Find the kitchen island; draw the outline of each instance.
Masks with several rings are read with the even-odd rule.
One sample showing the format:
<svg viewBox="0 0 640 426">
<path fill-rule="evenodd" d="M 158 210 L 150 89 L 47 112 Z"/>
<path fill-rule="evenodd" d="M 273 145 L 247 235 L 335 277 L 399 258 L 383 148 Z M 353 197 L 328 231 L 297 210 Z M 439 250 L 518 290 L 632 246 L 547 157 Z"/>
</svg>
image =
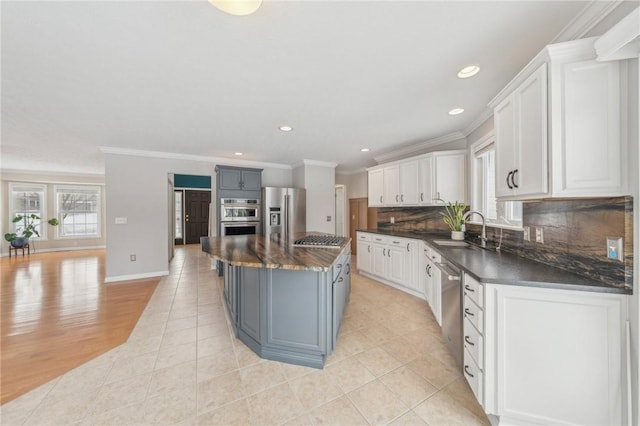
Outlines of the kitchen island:
<svg viewBox="0 0 640 426">
<path fill-rule="evenodd" d="M 327 358 L 334 350 L 350 292 L 351 267 L 350 262 L 350 239 L 346 238 L 338 248 L 309 248 L 292 246 L 294 239 L 284 239 L 279 233 L 267 237 L 256 235 L 230 236 L 213 238 L 201 237 L 202 250 L 213 258 L 222 262 L 224 270 L 224 298 L 235 335 L 258 355 L 263 358 L 322 369 Z"/>
</svg>

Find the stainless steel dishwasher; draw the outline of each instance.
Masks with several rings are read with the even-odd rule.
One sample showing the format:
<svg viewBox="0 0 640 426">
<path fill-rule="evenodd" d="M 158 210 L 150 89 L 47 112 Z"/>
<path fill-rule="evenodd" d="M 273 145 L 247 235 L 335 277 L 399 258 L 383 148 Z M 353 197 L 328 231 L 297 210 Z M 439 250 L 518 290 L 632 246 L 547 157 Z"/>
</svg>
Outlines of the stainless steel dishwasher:
<svg viewBox="0 0 640 426">
<path fill-rule="evenodd" d="M 456 267 L 443 257 L 441 262 L 435 264 L 441 272 L 441 305 L 442 327 L 442 333 L 445 344 L 454 358 L 460 371 L 462 371 L 463 348 L 462 335 L 462 315 L 461 308 L 462 304 L 461 279 L 461 271 Z"/>
</svg>

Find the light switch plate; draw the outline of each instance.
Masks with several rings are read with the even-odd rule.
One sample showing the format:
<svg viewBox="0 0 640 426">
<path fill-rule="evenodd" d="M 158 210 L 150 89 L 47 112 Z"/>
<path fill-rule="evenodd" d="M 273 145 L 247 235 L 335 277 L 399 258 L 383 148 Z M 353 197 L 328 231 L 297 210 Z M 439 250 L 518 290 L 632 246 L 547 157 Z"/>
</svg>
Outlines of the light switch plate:
<svg viewBox="0 0 640 426">
<path fill-rule="evenodd" d="M 127 224 L 127 218 L 125 217 L 116 217 L 115 220 L 115 224 Z"/>
<path fill-rule="evenodd" d="M 623 262 L 624 258 L 623 253 L 623 237 L 606 237 L 607 245 L 607 258 L 617 260 Z"/>
</svg>

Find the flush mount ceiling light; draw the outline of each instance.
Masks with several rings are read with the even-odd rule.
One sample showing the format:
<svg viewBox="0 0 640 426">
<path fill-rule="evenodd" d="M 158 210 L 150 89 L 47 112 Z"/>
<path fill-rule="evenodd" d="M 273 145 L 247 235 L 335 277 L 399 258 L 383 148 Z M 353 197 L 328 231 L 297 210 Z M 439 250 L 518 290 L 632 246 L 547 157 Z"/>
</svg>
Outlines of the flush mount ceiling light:
<svg viewBox="0 0 640 426">
<path fill-rule="evenodd" d="M 462 79 L 471 77 L 475 75 L 480 71 L 480 67 L 477 65 L 469 65 L 464 67 L 458 72 L 457 76 Z"/>
<path fill-rule="evenodd" d="M 280 126 L 279 129 L 280 130 L 284 132 L 289 132 L 293 130 L 294 129 L 290 126 L 284 125 L 282 126 Z"/>
<path fill-rule="evenodd" d="M 242 156 L 244 154 L 241 152 L 235 152 L 234 155 L 238 156 Z"/>
<path fill-rule="evenodd" d="M 240 16 L 249 15 L 253 13 L 261 6 L 262 0 L 209 0 L 209 2 L 217 8 L 223 11 L 232 15 Z"/>
<path fill-rule="evenodd" d="M 368 148 L 361 148 L 361 150 L 359 151 L 364 152 L 368 152 L 371 150 Z"/>
<path fill-rule="evenodd" d="M 456 115 L 460 114 L 464 112 L 464 109 L 462 108 L 454 108 L 447 113 L 450 115 Z"/>
</svg>

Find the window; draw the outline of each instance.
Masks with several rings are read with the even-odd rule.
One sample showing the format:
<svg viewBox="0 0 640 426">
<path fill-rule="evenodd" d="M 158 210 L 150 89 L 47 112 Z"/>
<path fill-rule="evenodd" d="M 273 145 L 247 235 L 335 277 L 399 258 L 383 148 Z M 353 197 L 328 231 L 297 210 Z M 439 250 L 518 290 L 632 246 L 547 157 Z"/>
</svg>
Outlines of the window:
<svg viewBox="0 0 640 426">
<path fill-rule="evenodd" d="M 492 134 L 471 147 L 472 159 L 473 195 L 472 196 L 472 209 L 481 212 L 485 217 L 487 226 L 510 228 L 522 228 L 522 202 L 518 201 L 497 201 L 495 195 L 495 163 L 496 159 L 495 148 L 495 140 Z M 479 223 L 477 215 L 470 217 L 472 223 Z"/>
<path fill-rule="evenodd" d="M 9 183 L 9 229 L 13 232 L 20 234 L 26 225 L 26 221 L 12 223 L 13 218 L 17 215 L 27 216 L 34 214 L 42 219 L 46 212 L 46 185 L 27 183 Z M 39 238 L 46 239 L 46 227 L 41 227 L 40 220 L 36 220 L 34 223 Z M 30 238 L 38 238 L 36 234 Z"/>
<path fill-rule="evenodd" d="M 183 221 L 182 215 L 183 209 L 183 200 L 182 202 L 183 195 L 183 191 L 179 190 L 180 191 L 175 191 L 175 202 L 174 206 L 175 210 L 175 239 L 182 239 L 183 237 L 182 221 Z"/>
<path fill-rule="evenodd" d="M 100 211 L 101 188 L 94 186 L 55 186 L 56 198 L 56 215 L 60 223 L 58 230 L 58 237 L 63 238 L 92 237 L 100 237 Z"/>
</svg>

